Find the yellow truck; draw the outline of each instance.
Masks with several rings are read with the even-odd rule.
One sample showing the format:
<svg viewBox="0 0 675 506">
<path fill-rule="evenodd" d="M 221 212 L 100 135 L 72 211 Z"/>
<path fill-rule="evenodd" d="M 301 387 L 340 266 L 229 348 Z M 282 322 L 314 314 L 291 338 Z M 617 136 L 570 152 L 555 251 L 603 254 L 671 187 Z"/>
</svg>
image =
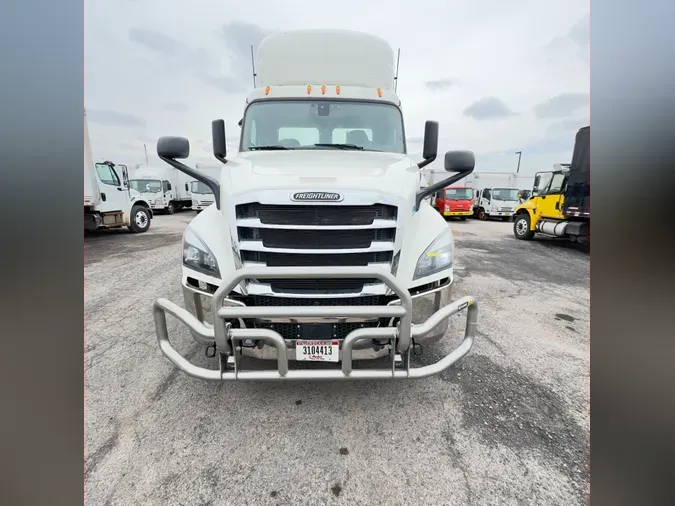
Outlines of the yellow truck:
<svg viewBox="0 0 675 506">
<path fill-rule="evenodd" d="M 585 244 L 590 243 L 590 126 L 586 126 L 577 131 L 571 164 L 556 164 L 553 171 L 536 173 L 531 197 L 515 208 L 513 233 L 517 239 L 530 240 L 537 234 L 555 237 L 565 237 L 576 243 Z"/>
</svg>

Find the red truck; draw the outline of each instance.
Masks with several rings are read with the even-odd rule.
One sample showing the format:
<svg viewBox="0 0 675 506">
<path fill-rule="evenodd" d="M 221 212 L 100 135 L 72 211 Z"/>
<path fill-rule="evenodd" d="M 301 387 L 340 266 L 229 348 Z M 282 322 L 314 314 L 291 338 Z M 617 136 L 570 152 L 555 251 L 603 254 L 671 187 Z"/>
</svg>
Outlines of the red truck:
<svg viewBox="0 0 675 506">
<path fill-rule="evenodd" d="M 472 188 L 465 186 L 449 186 L 436 194 L 435 201 L 435 206 L 439 212 L 445 217 L 458 217 L 462 220 L 466 220 L 468 216 L 473 215 L 473 203 L 474 197 Z"/>
</svg>

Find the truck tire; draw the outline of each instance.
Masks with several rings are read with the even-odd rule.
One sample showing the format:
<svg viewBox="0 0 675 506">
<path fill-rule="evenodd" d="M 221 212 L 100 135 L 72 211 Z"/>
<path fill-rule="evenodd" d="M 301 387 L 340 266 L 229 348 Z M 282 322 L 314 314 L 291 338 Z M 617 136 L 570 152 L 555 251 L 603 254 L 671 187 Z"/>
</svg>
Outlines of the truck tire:
<svg viewBox="0 0 675 506">
<path fill-rule="evenodd" d="M 521 213 L 516 215 L 514 219 L 514 226 L 513 230 L 516 238 L 522 240 L 529 240 L 533 238 L 535 234 L 534 232 L 530 230 L 531 221 L 528 213 Z"/>
<path fill-rule="evenodd" d="M 483 208 L 480 208 L 478 211 L 478 216 L 479 220 L 484 221 L 488 220 L 488 216 Z"/>
<path fill-rule="evenodd" d="M 467 220 L 467 216 L 460 216 L 460 220 L 462 221 L 466 221 Z"/>
<path fill-rule="evenodd" d="M 149 229 L 150 225 L 150 214 L 147 208 L 139 205 L 132 206 L 129 229 L 133 233 L 141 233 L 145 232 Z"/>
<path fill-rule="evenodd" d="M 166 208 L 166 213 L 170 215 L 174 214 L 176 210 L 176 207 L 173 201 L 171 201 Z"/>
</svg>

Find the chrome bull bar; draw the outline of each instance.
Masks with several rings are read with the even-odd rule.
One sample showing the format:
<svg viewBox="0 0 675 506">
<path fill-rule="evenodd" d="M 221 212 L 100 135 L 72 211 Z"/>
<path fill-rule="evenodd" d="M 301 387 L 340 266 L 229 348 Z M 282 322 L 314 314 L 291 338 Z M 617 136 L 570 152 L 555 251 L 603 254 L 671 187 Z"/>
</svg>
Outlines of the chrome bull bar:
<svg viewBox="0 0 675 506">
<path fill-rule="evenodd" d="M 294 267 L 270 268 L 246 267 L 239 270 L 217 289 L 212 299 L 213 328 L 209 328 L 186 310 L 163 298 L 157 300 L 153 307 L 156 332 L 160 349 L 172 363 L 188 375 L 201 379 L 217 381 L 243 379 L 253 380 L 384 379 L 424 378 L 442 372 L 466 355 L 472 347 L 477 327 L 477 305 L 472 297 L 465 297 L 438 310 L 419 326 L 412 323 L 412 299 L 410 293 L 388 272 L 377 267 L 303 268 Z M 386 284 L 400 299 L 401 306 L 269 306 L 223 307 L 223 301 L 242 280 L 257 278 L 376 278 Z M 341 369 L 305 369 L 289 370 L 286 341 L 275 330 L 260 328 L 232 328 L 226 320 L 239 318 L 296 317 L 367 317 L 400 318 L 396 327 L 361 328 L 348 333 L 342 344 Z M 444 320 L 467 308 L 467 317 L 464 339 L 457 348 L 435 363 L 420 367 L 411 367 L 412 340 L 427 334 Z M 213 341 L 219 353 L 219 370 L 196 366 L 175 350 L 169 341 L 166 312 L 180 320 L 205 341 Z M 355 342 L 366 339 L 390 340 L 391 367 L 386 369 L 352 369 L 352 352 Z M 241 350 L 237 343 L 248 339 L 259 340 L 277 349 L 277 370 L 241 370 Z"/>
</svg>

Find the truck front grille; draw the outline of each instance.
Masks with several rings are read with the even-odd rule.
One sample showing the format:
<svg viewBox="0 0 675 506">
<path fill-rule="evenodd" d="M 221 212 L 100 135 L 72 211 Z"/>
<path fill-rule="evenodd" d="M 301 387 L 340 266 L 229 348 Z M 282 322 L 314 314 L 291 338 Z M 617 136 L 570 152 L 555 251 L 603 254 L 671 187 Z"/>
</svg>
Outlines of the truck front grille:
<svg viewBox="0 0 675 506">
<path fill-rule="evenodd" d="M 343 226 L 350 225 L 368 225 L 373 223 L 375 219 L 396 220 L 397 214 L 397 207 L 380 204 L 368 206 L 316 205 L 265 205 L 258 203 L 250 203 L 237 206 L 236 211 L 236 219 L 258 218 L 262 224 L 271 225 L 292 225 L 296 226 L 307 225 Z"/>
<path fill-rule="evenodd" d="M 276 229 L 239 227 L 239 240 L 261 241 L 266 248 L 305 249 L 346 249 L 369 248 L 373 242 L 392 242 L 395 234 L 395 229 L 328 230 L 296 229 Z"/>
<path fill-rule="evenodd" d="M 394 254 L 398 211 L 397 207 L 385 204 L 363 205 L 341 205 L 336 204 L 314 205 L 270 205 L 253 202 L 235 206 L 239 255 L 244 265 L 264 265 L 272 267 L 343 266 L 377 266 L 391 269 Z M 268 285 L 274 294 L 317 294 L 327 298 L 331 293 L 343 295 L 362 292 L 365 286 L 380 283 L 375 279 L 278 279 L 274 280 L 258 279 L 253 282 Z"/>
</svg>

